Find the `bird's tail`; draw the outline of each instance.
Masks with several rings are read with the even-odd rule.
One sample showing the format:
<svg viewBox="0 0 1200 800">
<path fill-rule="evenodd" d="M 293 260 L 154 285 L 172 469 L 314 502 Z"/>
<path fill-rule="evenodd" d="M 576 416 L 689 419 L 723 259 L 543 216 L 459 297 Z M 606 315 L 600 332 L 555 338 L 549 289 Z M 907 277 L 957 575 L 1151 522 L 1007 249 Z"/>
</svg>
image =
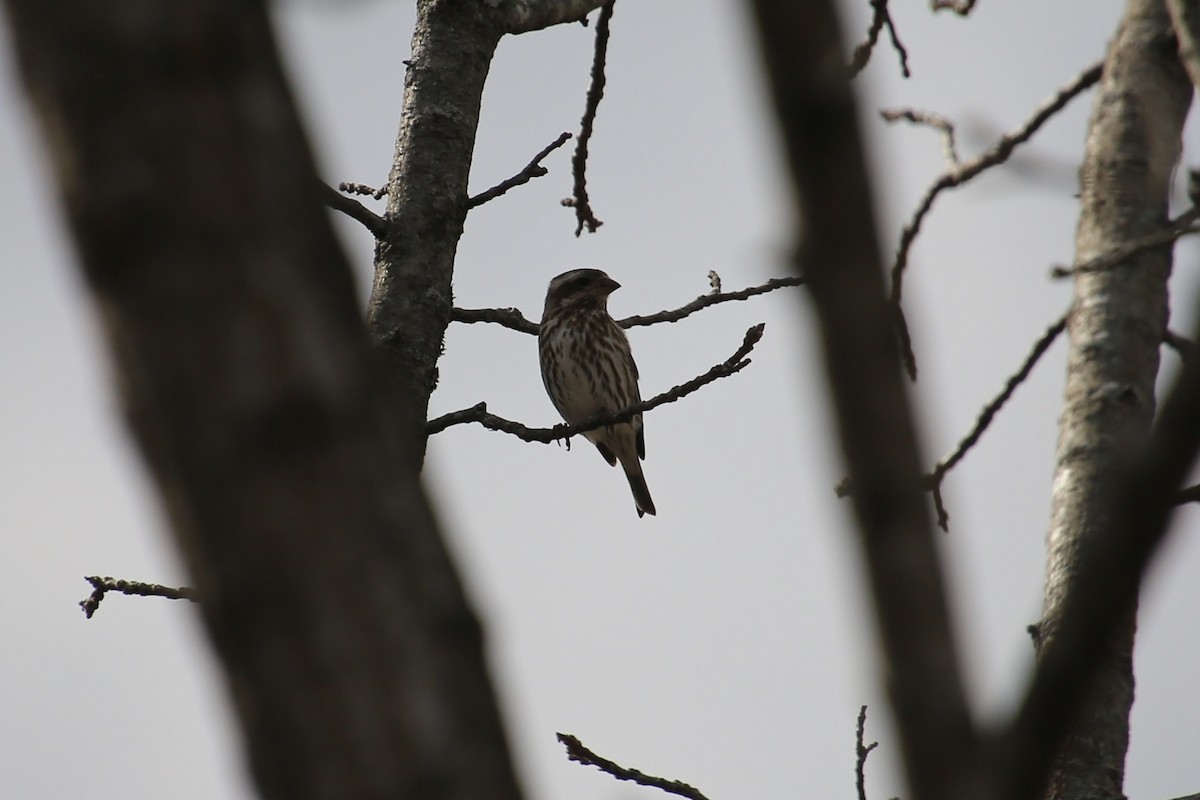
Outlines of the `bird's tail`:
<svg viewBox="0 0 1200 800">
<path fill-rule="evenodd" d="M 622 465 L 631 488 L 635 501 L 639 518 L 647 514 L 656 515 L 656 509 L 643 474 L 640 462 L 636 457 L 626 460 L 622 459 Z"/>
</svg>

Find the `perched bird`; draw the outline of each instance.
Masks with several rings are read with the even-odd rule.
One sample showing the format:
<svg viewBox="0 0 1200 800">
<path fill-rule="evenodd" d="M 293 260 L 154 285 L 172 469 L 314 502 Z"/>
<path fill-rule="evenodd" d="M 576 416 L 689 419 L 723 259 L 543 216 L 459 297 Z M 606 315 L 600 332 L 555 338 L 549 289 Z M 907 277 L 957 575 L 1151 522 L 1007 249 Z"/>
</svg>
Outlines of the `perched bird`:
<svg viewBox="0 0 1200 800">
<path fill-rule="evenodd" d="M 578 424 L 601 412 L 616 412 L 641 400 L 638 384 L 638 372 L 627 337 L 607 311 L 608 296 L 621 285 L 602 271 L 595 269 L 576 269 L 556 276 L 549 284 L 538 337 L 541 372 L 546 391 L 557 410 L 568 424 Z M 642 416 L 638 414 L 629 421 L 586 432 L 584 436 L 593 443 L 611 466 L 621 462 L 633 493 L 639 517 L 657 514 L 639 462 L 645 455 Z"/>
</svg>

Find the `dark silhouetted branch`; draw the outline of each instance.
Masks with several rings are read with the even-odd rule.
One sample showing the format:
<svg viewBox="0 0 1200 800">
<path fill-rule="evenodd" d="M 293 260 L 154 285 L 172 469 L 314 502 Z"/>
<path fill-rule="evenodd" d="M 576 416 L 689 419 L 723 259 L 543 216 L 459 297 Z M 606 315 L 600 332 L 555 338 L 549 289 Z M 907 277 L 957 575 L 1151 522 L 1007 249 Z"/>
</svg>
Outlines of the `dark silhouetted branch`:
<svg viewBox="0 0 1200 800">
<path fill-rule="evenodd" d="M 591 74 L 591 83 L 587 94 L 586 105 L 575 152 L 572 159 L 574 182 L 574 196 L 563 204 L 574 207 L 577 220 L 576 236 L 580 235 L 584 227 L 594 233 L 602 223 L 593 213 L 588 196 L 586 181 L 586 171 L 590 140 L 598 107 L 602 98 L 606 79 L 605 72 L 607 46 L 610 30 L 610 24 L 615 0 L 605 0 L 596 23 L 594 56 Z"/>
<path fill-rule="evenodd" d="M 538 153 L 525 168 L 512 177 L 481 193 L 468 199 L 467 204 L 468 209 L 473 208 L 501 196 L 511 189 L 528 182 L 534 178 L 546 175 L 549 171 L 539 163 L 554 150 L 561 146 L 572 137 L 570 133 L 564 132 L 553 142 Z"/>
<path fill-rule="evenodd" d="M 92 585 L 93 591 L 89 597 L 79 603 L 87 618 L 91 618 L 108 592 L 112 591 L 127 595 L 163 597 L 169 599 L 181 599 L 193 602 L 198 601 L 195 591 L 187 587 L 171 587 L 157 584 L 123 580 L 109 577 L 88 576 L 84 579 Z"/>
<path fill-rule="evenodd" d="M 878 742 L 873 742 L 867 746 L 864 742 L 865 726 L 867 711 L 867 705 L 862 705 L 857 719 L 856 732 L 856 787 L 858 800 L 867 800 L 865 785 L 865 764 L 870 753 L 878 746 Z"/>
<path fill-rule="evenodd" d="M 850 78 L 856 77 L 867 65 L 882 29 L 886 27 L 893 47 L 897 53 L 902 75 L 906 78 L 911 76 L 908 64 L 908 52 L 900 41 L 893 21 L 887 7 L 887 0 L 871 0 L 873 17 L 864 40 L 857 45 L 853 53 L 849 66 Z"/>
<path fill-rule="evenodd" d="M 1102 64 L 1096 64 L 1084 71 L 1040 106 L 1030 118 L 1019 127 L 1004 135 L 989 149 L 970 161 L 959 163 L 945 172 L 927 189 L 911 219 L 902 231 L 891 273 L 892 284 L 890 298 L 893 308 L 903 356 L 910 378 L 915 379 L 916 365 L 910 335 L 901 307 L 904 273 L 908 263 L 909 253 L 924 220 L 938 195 L 944 191 L 964 184 L 988 169 L 1005 162 L 1017 147 L 1030 139 L 1044 123 L 1064 108 L 1071 100 L 1096 83 L 1100 79 Z"/>
<path fill-rule="evenodd" d="M 559 732 L 556 737 L 564 746 L 570 760 L 584 765 L 593 766 L 619 780 L 633 782 L 637 784 L 658 789 L 692 800 L 708 800 L 699 790 L 681 781 L 666 779 L 646 774 L 636 769 L 622 767 L 614 762 L 596 754 L 586 747 L 575 736 Z"/>
<path fill-rule="evenodd" d="M 363 204 L 352 198 L 343 195 L 323 182 L 321 184 L 322 199 L 327 206 L 341 212 L 364 225 L 376 239 L 381 239 L 385 236 L 387 224 L 385 219 L 366 208 Z"/>
<path fill-rule="evenodd" d="M 939 131 L 942 137 L 944 151 L 950 168 L 954 168 L 961 164 L 957 149 L 954 124 L 947 118 L 936 113 L 913 109 L 886 109 L 879 112 L 884 121 L 893 122 L 904 120 L 913 124 L 931 127 Z"/>
<path fill-rule="evenodd" d="M 343 182 L 338 185 L 338 190 L 345 193 L 365 196 L 369 196 L 377 200 L 381 199 L 388 195 L 388 189 L 386 184 L 377 189 L 367 185 L 353 182 Z"/>
<path fill-rule="evenodd" d="M 575 435 L 628 420 L 634 416 L 678 400 L 719 379 L 730 376 L 740 371 L 751 363 L 747 357 L 762 336 L 766 324 L 761 323 L 747 330 L 743 343 L 730 358 L 699 376 L 658 395 L 653 398 L 609 414 L 599 414 L 577 425 L 560 424 L 550 428 L 535 429 L 488 413 L 485 403 L 444 415 L 428 422 L 426 431 L 430 435 L 438 433 L 453 425 L 476 422 L 489 429 L 507 433 L 529 442 L 547 443 L 567 439 Z"/>
<path fill-rule="evenodd" d="M 948 530 L 948 514 L 945 508 L 940 488 L 947 473 L 957 465 L 971 448 L 975 446 L 992 422 L 995 416 L 1011 397 L 1021 383 L 1025 381 L 1038 361 L 1066 328 L 1067 316 L 1065 315 L 1046 330 L 1036 343 L 1017 372 L 1009 378 L 1000 394 L 983 409 L 970 432 L 950 455 L 941 460 L 928 477 L 929 488 L 933 495 L 938 524 L 942 530 Z"/>
<path fill-rule="evenodd" d="M 762 284 L 737 291 L 720 292 L 720 280 L 718 276 L 713 284 L 717 291 L 700 297 L 676 309 L 660 311 L 654 314 L 632 316 L 617 321 L 621 327 L 626 328 L 651 325 L 662 322 L 676 322 L 702 309 L 725 302 L 744 300 L 782 288 L 804 285 L 807 279 L 797 276 L 771 279 Z M 536 335 L 538 331 L 538 324 L 527 319 L 516 308 L 488 309 L 469 309 L 453 308 L 450 321 L 466 323 L 495 323 L 519 332 Z M 710 283 L 715 274 L 710 271 Z"/>
<path fill-rule="evenodd" d="M 691 302 L 674 310 L 666 310 L 643 316 L 632 316 L 617 321 L 624 328 L 652 325 L 663 322 L 676 322 L 698 311 L 716 304 L 732 301 L 741 301 L 785 287 L 801 286 L 807 282 L 801 275 L 771 279 L 763 284 L 738 291 L 726 292 L 716 292 L 700 296 Z"/>
</svg>

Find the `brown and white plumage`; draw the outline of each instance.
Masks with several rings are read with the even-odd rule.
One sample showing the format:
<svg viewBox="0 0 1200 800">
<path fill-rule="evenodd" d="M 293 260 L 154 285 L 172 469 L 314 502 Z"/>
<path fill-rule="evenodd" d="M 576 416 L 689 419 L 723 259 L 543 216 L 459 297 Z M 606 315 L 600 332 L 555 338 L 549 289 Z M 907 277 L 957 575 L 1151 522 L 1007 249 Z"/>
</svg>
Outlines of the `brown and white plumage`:
<svg viewBox="0 0 1200 800">
<path fill-rule="evenodd" d="M 539 355 L 543 382 L 552 402 L 567 423 L 577 424 L 600 412 L 614 412 L 641 401 L 637 370 L 626 335 L 607 312 L 607 297 L 621 285 L 598 269 L 576 269 L 557 276 L 549 284 L 539 335 Z M 610 465 L 621 463 L 631 487 L 639 516 L 657 513 L 640 466 L 645 454 L 642 418 L 638 414 L 629 421 L 587 432 L 583 435 L 594 444 Z"/>
</svg>

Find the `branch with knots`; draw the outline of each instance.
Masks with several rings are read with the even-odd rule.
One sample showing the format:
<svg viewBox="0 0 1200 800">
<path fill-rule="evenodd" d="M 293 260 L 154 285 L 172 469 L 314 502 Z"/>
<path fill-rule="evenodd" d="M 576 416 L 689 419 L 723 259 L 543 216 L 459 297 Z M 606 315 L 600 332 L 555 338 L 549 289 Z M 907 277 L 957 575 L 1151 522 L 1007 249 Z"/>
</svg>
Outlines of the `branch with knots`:
<svg viewBox="0 0 1200 800">
<path fill-rule="evenodd" d="M 178 600 L 198 601 L 196 592 L 188 587 L 172 587 L 158 584 L 96 576 L 89 576 L 85 578 L 93 588 L 92 593 L 79 604 L 88 619 L 92 618 L 108 591 L 134 596 L 154 596 Z"/>
</svg>

